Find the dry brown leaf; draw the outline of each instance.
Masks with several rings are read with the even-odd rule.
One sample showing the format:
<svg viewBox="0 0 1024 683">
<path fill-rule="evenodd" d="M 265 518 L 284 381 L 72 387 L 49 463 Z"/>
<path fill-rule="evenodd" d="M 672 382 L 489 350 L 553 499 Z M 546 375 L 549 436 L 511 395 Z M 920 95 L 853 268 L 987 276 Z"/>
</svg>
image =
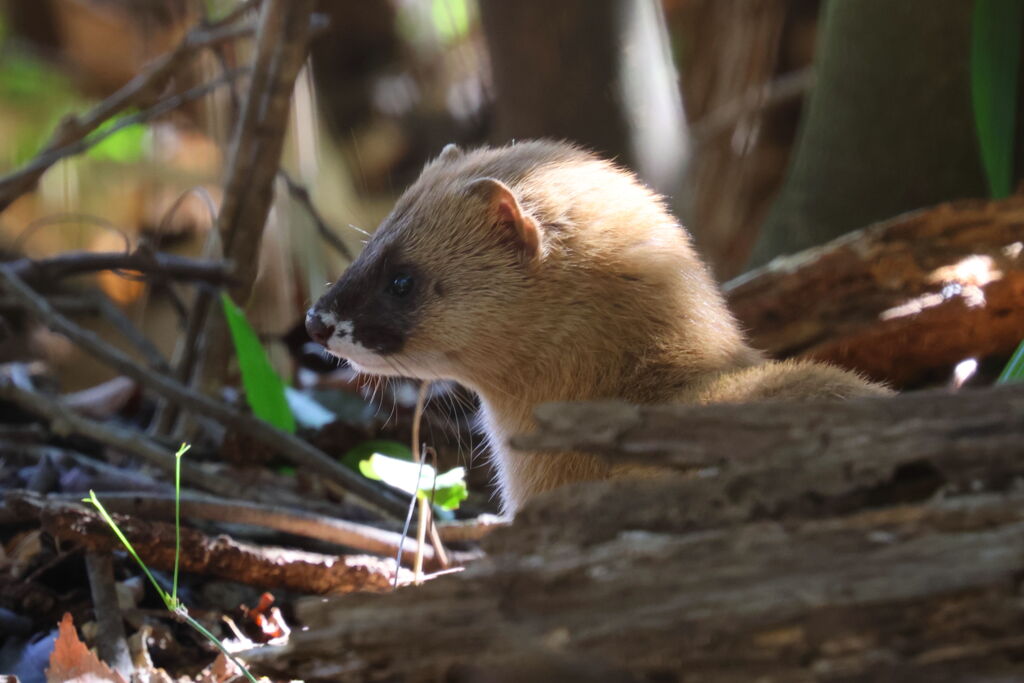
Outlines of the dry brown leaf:
<svg viewBox="0 0 1024 683">
<path fill-rule="evenodd" d="M 47 670 L 47 683 L 126 683 L 123 677 L 112 670 L 92 653 L 79 638 L 70 614 L 66 612 L 59 626 L 59 634 L 50 657 L 50 664 Z"/>
</svg>

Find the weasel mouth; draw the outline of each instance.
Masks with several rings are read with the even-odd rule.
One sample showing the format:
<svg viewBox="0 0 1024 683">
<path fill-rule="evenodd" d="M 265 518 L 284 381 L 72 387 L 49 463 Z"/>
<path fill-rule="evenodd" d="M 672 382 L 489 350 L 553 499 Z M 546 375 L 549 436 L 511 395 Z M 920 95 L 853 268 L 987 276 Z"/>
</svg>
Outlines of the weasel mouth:
<svg viewBox="0 0 1024 683">
<path fill-rule="evenodd" d="M 371 374 L 383 374 L 396 375 L 400 373 L 383 357 L 379 356 L 368 350 L 360 348 L 353 344 L 335 339 L 330 339 L 324 348 L 329 354 L 339 358 L 345 359 L 354 370 Z"/>
</svg>

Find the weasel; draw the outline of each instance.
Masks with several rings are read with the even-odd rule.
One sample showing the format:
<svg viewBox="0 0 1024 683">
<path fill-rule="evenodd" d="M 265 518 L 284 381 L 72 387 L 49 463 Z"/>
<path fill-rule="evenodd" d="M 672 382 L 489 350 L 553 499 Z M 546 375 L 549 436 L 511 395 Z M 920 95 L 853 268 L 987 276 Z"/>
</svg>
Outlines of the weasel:
<svg viewBox="0 0 1024 683">
<path fill-rule="evenodd" d="M 494 458 L 503 511 L 512 515 L 529 496 L 573 481 L 609 478 L 625 471 L 582 453 L 528 453 L 509 448 L 510 437 L 534 430 L 533 408 L 541 402 L 610 399 L 640 403 L 673 402 L 702 403 L 887 394 L 888 389 L 830 365 L 800 361 L 773 362 L 747 345 L 718 288 L 683 227 L 668 211 L 662 198 L 643 186 L 632 173 L 567 143 L 527 141 L 504 147 L 466 151 L 449 144 L 399 199 L 358 258 L 308 312 L 305 323 L 311 337 L 362 373 L 458 381 L 480 395 L 483 426 Z"/>
</svg>

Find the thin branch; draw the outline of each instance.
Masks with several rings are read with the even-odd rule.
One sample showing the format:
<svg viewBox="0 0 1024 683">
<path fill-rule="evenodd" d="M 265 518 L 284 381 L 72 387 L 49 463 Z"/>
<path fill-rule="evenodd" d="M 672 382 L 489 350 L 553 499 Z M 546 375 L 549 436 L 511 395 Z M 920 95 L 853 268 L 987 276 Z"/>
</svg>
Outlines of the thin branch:
<svg viewBox="0 0 1024 683">
<path fill-rule="evenodd" d="M 279 166 L 295 80 L 306 58 L 310 36 L 310 21 L 314 4 L 311 0 L 266 0 L 261 8 L 256 37 L 256 50 L 252 65 L 252 79 L 233 137 L 226 166 L 224 197 L 218 217 L 218 230 L 222 238 L 225 257 L 236 261 L 240 282 L 232 288 L 232 297 L 243 307 L 247 304 L 258 266 L 258 255 L 267 216 L 273 200 L 273 179 Z"/>
<path fill-rule="evenodd" d="M 306 187 L 298 182 L 284 169 L 280 169 L 278 173 L 293 199 L 303 206 L 314 223 L 317 230 L 321 237 L 344 258 L 350 263 L 354 260 L 353 254 L 337 234 L 327 223 L 314 204 Z"/>
<path fill-rule="evenodd" d="M 229 264 L 218 261 L 200 261 L 172 254 L 157 252 L 141 248 L 131 252 L 93 252 L 77 251 L 67 252 L 51 257 L 39 259 L 24 258 L 8 262 L 6 266 L 29 285 L 34 287 L 67 277 L 104 270 L 120 270 L 133 271 L 168 278 L 203 282 L 218 286 L 228 284 L 232 281 Z"/>
<path fill-rule="evenodd" d="M 781 76 L 774 80 L 749 88 L 741 96 L 715 108 L 691 126 L 690 133 L 693 140 L 700 144 L 731 130 L 734 125 L 744 117 L 759 114 L 774 106 L 803 97 L 813 87 L 815 74 L 811 66 Z"/>
<path fill-rule="evenodd" d="M 312 0 L 265 0 L 260 10 L 252 67 L 252 75 L 238 122 L 233 133 L 225 168 L 224 195 L 218 215 L 216 234 L 220 235 L 223 256 L 235 262 L 239 281 L 230 288 L 231 297 L 243 308 L 247 306 L 258 269 L 260 243 L 274 195 L 273 179 L 279 167 L 295 80 L 307 56 L 313 6 Z M 223 320 L 208 315 L 212 307 L 209 293 L 199 292 L 189 325 L 189 338 L 199 345 L 199 358 L 193 362 L 199 370 L 185 374 L 185 366 L 178 371 L 183 382 L 199 375 L 195 381 L 207 391 L 222 384 L 232 351 Z M 166 410 L 158 427 L 164 427 L 171 413 Z M 204 332 L 201 345 L 198 332 Z"/>
<path fill-rule="evenodd" d="M 55 148 L 45 150 L 20 169 L 0 179 L 0 212 L 19 196 L 30 189 L 43 173 L 55 163 L 66 157 L 80 154 L 125 128 L 138 123 L 149 121 L 180 107 L 184 104 L 201 98 L 218 88 L 231 82 L 247 72 L 246 68 L 239 68 L 226 73 L 217 79 L 166 98 L 151 107 L 137 113 L 120 118 L 116 123 L 101 131 L 79 137 L 73 137 L 71 142 Z"/>
<path fill-rule="evenodd" d="M 440 538 L 446 543 L 476 542 L 487 536 L 497 529 L 506 528 L 510 523 L 509 519 L 487 514 L 471 520 L 443 523 L 437 526 Z"/>
<path fill-rule="evenodd" d="M 8 376 L 0 376 L 0 399 L 14 404 L 26 411 L 47 419 L 53 432 L 58 435 L 78 434 L 95 440 L 107 446 L 136 456 L 169 474 L 174 472 L 175 458 L 172 451 L 149 440 L 134 430 L 85 418 L 70 410 L 58 400 L 20 386 Z M 192 485 L 217 494 L 232 497 L 240 494 L 237 481 L 210 473 L 188 462 L 182 463 L 184 475 Z"/>
<path fill-rule="evenodd" d="M 79 295 L 65 294 L 51 295 L 49 299 L 52 306 L 63 313 L 72 314 L 99 314 L 100 302 L 89 293 Z M 22 300 L 10 296 L 0 295 L 0 313 L 25 310 L 26 307 Z"/>
<path fill-rule="evenodd" d="M 147 110 L 148 116 L 135 115 L 121 119 L 118 124 L 98 135 L 93 135 L 103 123 L 130 107 L 139 105 L 163 89 L 185 62 L 200 50 L 248 35 L 253 30 L 251 25 L 218 25 L 211 27 L 200 26 L 190 31 L 174 50 L 158 58 L 127 84 L 86 113 L 65 118 L 57 128 L 45 148 L 28 164 L 0 179 L 0 212 L 5 209 L 22 194 L 31 189 L 48 168 L 65 156 L 81 152 L 124 126 L 141 121 L 170 109 L 158 105 Z M 187 101 L 203 96 L 212 88 L 231 81 L 237 73 L 165 100 L 174 102 L 172 109 Z"/>
<path fill-rule="evenodd" d="M 262 441 L 279 452 L 295 464 L 339 483 L 353 496 L 369 507 L 383 511 L 392 516 L 404 514 L 405 505 L 394 493 L 372 483 L 334 460 L 307 442 L 277 429 L 267 423 L 240 412 L 223 403 L 191 389 L 171 378 L 150 371 L 119 350 L 112 347 L 95 334 L 76 325 L 55 310 L 45 299 L 30 288 L 6 265 L 0 263 L 0 278 L 6 282 L 8 290 L 34 312 L 40 321 L 69 338 L 84 350 L 116 370 L 176 403 L 184 409 L 198 412 Z"/>
<path fill-rule="evenodd" d="M 98 626 L 96 635 L 98 652 L 101 659 L 116 671 L 127 676 L 132 673 L 133 668 L 118 600 L 112 558 L 110 553 L 87 552 L 85 558 L 95 618 Z"/>
<path fill-rule="evenodd" d="M 145 360 L 150 367 L 156 371 L 165 374 L 170 373 L 170 368 L 161 352 L 156 347 L 132 322 L 124 312 L 106 296 L 98 292 L 98 309 L 101 315 L 114 326 L 116 330 L 130 342 Z"/>
<path fill-rule="evenodd" d="M 88 488 L 104 491 L 114 488 L 131 490 L 137 498 L 141 492 L 157 494 L 161 492 L 172 493 L 174 486 L 167 481 L 160 481 L 142 472 L 115 466 L 76 451 L 43 443 L 28 443 L 15 441 L 10 437 L 0 437 L 0 455 L 11 458 L 20 463 L 31 460 L 40 461 L 45 457 L 53 461 L 60 467 L 70 467 L 72 463 L 94 475 Z M 37 440 L 44 441 L 53 436 L 40 428 Z"/>
<path fill-rule="evenodd" d="M 230 501 L 184 492 L 181 496 L 181 512 L 183 516 L 217 522 L 250 525 L 328 542 L 387 557 L 394 556 L 401 541 L 399 533 L 358 523 L 287 507 L 266 505 L 239 500 Z M 112 511 L 165 521 L 174 521 L 174 497 L 172 493 L 154 493 L 141 497 L 135 492 L 105 492 L 102 497 L 105 506 Z M 426 546 L 424 552 L 425 561 L 433 570 L 442 567 L 431 547 Z M 457 556 L 460 562 L 476 556 L 468 552 Z"/>
</svg>

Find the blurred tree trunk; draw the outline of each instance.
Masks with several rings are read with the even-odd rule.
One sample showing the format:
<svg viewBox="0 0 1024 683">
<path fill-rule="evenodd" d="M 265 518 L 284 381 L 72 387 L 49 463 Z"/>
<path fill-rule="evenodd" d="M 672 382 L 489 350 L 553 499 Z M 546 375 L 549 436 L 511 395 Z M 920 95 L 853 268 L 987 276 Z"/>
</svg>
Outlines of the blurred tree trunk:
<svg viewBox="0 0 1024 683">
<path fill-rule="evenodd" d="M 690 126 L 692 154 L 681 191 L 686 201 L 680 215 L 694 236 L 699 250 L 720 278 L 731 278 L 744 270 L 757 236 L 752 227 L 762 225 L 781 186 L 795 138 L 803 100 L 810 84 L 819 0 L 665 0 L 666 11 L 680 69 L 683 101 Z"/>
<path fill-rule="evenodd" d="M 931 0 L 831 0 L 826 7 L 820 38 L 817 83 L 808 104 L 792 166 L 781 193 L 763 227 L 752 258 L 754 264 L 826 241 L 850 230 L 899 213 L 954 198 L 984 196 L 986 188 L 976 143 L 970 99 L 969 58 L 971 2 L 935 2 Z"/>
<path fill-rule="evenodd" d="M 561 0 L 556 4 L 543 0 L 481 0 L 480 7 L 497 95 L 495 141 L 502 143 L 516 139 L 545 137 L 571 140 L 633 168 L 650 186 L 671 196 L 678 189 L 686 154 L 685 122 L 660 3 L 655 0 Z"/>
</svg>

